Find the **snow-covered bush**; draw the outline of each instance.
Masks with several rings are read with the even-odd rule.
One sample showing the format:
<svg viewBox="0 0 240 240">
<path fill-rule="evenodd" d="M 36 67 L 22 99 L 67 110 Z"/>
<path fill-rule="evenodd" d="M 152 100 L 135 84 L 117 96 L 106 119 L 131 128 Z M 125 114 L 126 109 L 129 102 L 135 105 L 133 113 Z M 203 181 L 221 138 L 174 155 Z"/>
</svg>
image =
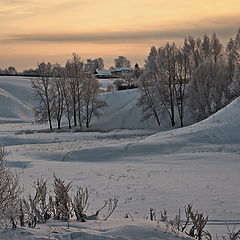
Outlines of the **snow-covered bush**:
<svg viewBox="0 0 240 240">
<path fill-rule="evenodd" d="M 54 200 L 54 218 L 58 220 L 68 221 L 70 219 L 71 213 L 71 199 L 69 193 L 69 192 L 71 188 L 71 182 L 67 184 L 62 180 L 54 175 L 54 195 L 55 193 Z"/>
<path fill-rule="evenodd" d="M 72 203 L 75 214 L 78 221 L 84 222 L 85 220 L 85 211 L 87 207 L 88 203 L 89 195 L 88 188 L 86 188 L 78 187 L 76 194 L 73 198 L 73 199 Z"/>
<path fill-rule="evenodd" d="M 177 214 L 176 214 L 174 219 L 169 219 L 166 208 L 162 210 L 164 211 L 160 211 L 160 221 L 166 222 L 166 226 L 171 226 L 172 230 L 178 234 L 180 231 L 185 233 L 192 237 L 194 237 L 199 240 L 203 239 L 204 238 L 208 240 L 212 239 L 212 237 L 210 233 L 206 230 L 205 231 L 205 227 L 208 221 L 208 216 L 204 216 L 204 214 L 198 211 L 193 209 L 193 205 L 191 203 L 186 205 L 185 206 L 185 218 L 183 219 L 181 215 L 181 211 L 180 208 Z M 150 219 L 153 220 L 153 218 L 151 218 L 152 211 L 150 208 Z"/>
<path fill-rule="evenodd" d="M 23 220 L 21 224 L 22 225 L 24 225 L 25 214 L 27 214 L 27 221 L 28 225 L 32 225 L 31 223 L 35 221 L 39 223 L 44 223 L 49 219 L 51 215 L 52 201 L 48 201 L 47 198 L 47 181 L 41 180 L 38 179 L 34 184 L 35 192 L 35 196 L 33 197 L 29 195 L 28 200 L 24 199 L 23 200 L 23 207 L 22 205 L 23 211 Z"/>
<path fill-rule="evenodd" d="M 6 154 L 4 150 L 4 147 L 0 146 L 0 224 L 3 225 L 7 226 L 10 222 L 13 228 L 17 227 L 16 226 L 16 221 L 19 214 L 19 204 L 20 196 L 23 191 L 23 189 L 21 185 L 20 186 L 20 181 L 19 176 L 15 173 L 9 170 L 4 164 L 4 160 L 6 156 Z"/>
</svg>

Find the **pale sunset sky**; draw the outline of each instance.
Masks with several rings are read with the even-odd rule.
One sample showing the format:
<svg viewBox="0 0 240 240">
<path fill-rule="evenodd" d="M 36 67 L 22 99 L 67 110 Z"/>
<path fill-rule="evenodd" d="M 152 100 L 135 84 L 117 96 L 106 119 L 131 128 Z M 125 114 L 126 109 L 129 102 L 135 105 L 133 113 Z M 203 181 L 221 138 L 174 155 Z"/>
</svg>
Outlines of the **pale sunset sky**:
<svg viewBox="0 0 240 240">
<path fill-rule="evenodd" d="M 113 64 L 113 59 L 120 55 L 124 55 L 131 60 L 132 64 L 136 62 L 142 65 L 152 45 L 159 47 L 168 41 L 176 41 L 179 45 L 188 34 L 198 37 L 216 32 L 224 44 L 230 37 L 235 35 L 240 25 L 240 0 L 135 0 L 0 0 L 0 69 L 12 65 L 20 70 L 36 66 L 37 62 L 44 61 L 58 62 L 64 64 L 74 51 L 84 59 L 100 57 L 104 58 L 106 68 Z"/>
</svg>

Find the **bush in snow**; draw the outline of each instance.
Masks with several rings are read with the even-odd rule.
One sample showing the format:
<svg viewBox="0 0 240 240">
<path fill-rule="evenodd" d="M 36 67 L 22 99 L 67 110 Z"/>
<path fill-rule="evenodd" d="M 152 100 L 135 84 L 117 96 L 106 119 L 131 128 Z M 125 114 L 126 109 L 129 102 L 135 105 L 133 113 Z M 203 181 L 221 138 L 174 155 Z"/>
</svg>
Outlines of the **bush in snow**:
<svg viewBox="0 0 240 240">
<path fill-rule="evenodd" d="M 89 195 L 88 189 L 86 188 L 78 187 L 76 194 L 73 198 L 73 199 L 72 203 L 75 214 L 78 221 L 84 222 L 85 220 L 85 211 L 87 207 L 88 203 Z"/>
<path fill-rule="evenodd" d="M 16 226 L 16 223 L 19 212 L 19 206 L 20 196 L 23 191 L 23 189 L 20 185 L 20 183 L 19 176 L 15 173 L 9 170 L 4 164 L 4 160 L 6 156 L 6 154 L 3 147 L 1 145 L 0 147 L 0 223 L 6 226 L 7 226 L 9 222 L 11 223 L 13 228 L 17 227 Z"/>
<path fill-rule="evenodd" d="M 71 188 L 71 183 L 66 184 L 65 181 L 62 180 L 54 175 L 54 195 L 55 193 L 54 200 L 54 218 L 58 220 L 62 220 L 67 221 L 70 219 L 71 213 L 71 199 L 69 193 L 69 192 Z"/>
<path fill-rule="evenodd" d="M 212 237 L 211 235 L 207 230 L 206 232 L 205 227 L 208 221 L 208 216 L 204 216 L 201 212 L 192 209 L 192 204 L 187 204 L 185 207 L 185 219 L 183 220 L 181 215 L 181 211 L 180 208 L 174 219 L 169 219 L 168 215 L 167 214 L 167 210 L 160 211 L 160 221 L 161 221 L 165 222 L 167 227 L 171 226 L 172 230 L 173 231 L 177 233 L 181 232 L 185 232 L 187 234 L 192 237 L 194 237 L 199 240 L 203 239 L 203 237 L 209 240 L 213 238 Z M 150 209 L 150 219 L 152 220 L 156 220 L 156 215 L 154 218 L 152 217 L 153 209 Z M 154 213 L 155 215 L 155 210 Z"/>
<path fill-rule="evenodd" d="M 47 184 L 46 186 L 47 181 L 41 180 L 38 179 L 35 183 L 34 181 L 35 194 L 33 198 L 30 194 L 27 200 L 23 198 L 20 208 L 22 213 L 20 221 L 20 225 L 24 227 L 25 219 L 25 215 L 27 215 L 27 220 L 26 222 L 28 223 L 29 227 L 34 227 L 37 221 L 39 223 L 44 223 L 50 218 L 51 214 L 51 206 L 52 208 L 51 201 L 52 203 L 51 198 L 48 202 L 47 197 Z"/>
</svg>

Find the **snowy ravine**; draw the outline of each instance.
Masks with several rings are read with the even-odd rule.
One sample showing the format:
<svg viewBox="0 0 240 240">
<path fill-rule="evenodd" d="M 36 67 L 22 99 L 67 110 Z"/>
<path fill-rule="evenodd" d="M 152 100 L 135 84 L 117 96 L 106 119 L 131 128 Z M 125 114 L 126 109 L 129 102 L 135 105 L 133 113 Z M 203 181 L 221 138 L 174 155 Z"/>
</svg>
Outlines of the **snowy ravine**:
<svg viewBox="0 0 240 240">
<path fill-rule="evenodd" d="M 53 181 L 53 172 L 64 180 L 73 182 L 73 189 L 77 185 L 88 186 L 90 190 L 90 202 L 88 213 L 94 213 L 102 204 L 104 200 L 110 197 L 115 197 L 119 198 L 119 204 L 112 218 L 114 220 L 109 219 L 110 225 L 105 226 L 94 222 L 89 225 L 81 225 L 84 231 L 96 234 L 96 239 L 114 239 L 112 233 L 132 232 L 128 238 L 126 234 L 121 239 L 141 239 L 140 236 L 145 236 L 139 229 L 151 233 L 147 239 L 169 239 L 163 235 L 154 235 L 157 227 L 157 222 L 145 224 L 144 220 L 136 220 L 136 225 L 123 218 L 129 212 L 134 219 L 143 219 L 148 216 L 150 207 L 156 209 L 157 218 L 163 208 L 167 209 L 170 217 L 174 217 L 180 207 L 184 213 L 183 205 L 192 202 L 195 209 L 202 211 L 209 216 L 210 221 L 207 227 L 212 234 L 218 233 L 220 236 L 226 232 L 225 221 L 231 225 L 240 224 L 240 173 L 240 100 L 236 99 L 229 105 L 204 121 L 184 128 L 156 133 L 156 130 L 142 129 L 129 130 L 125 129 L 117 129 L 110 131 L 92 132 L 60 132 L 46 133 L 39 131 L 48 127 L 31 125 L 31 115 L 27 106 L 30 106 L 30 94 L 25 98 L 17 95 L 19 86 L 28 80 L 22 80 L 13 88 L 6 89 L 7 81 L 0 83 L 0 88 L 4 86 L 4 91 L 0 92 L 0 96 L 4 96 L 6 102 L 17 98 L 20 105 L 24 102 L 24 110 L 12 107 L 8 109 L 6 104 L 1 105 L 0 144 L 6 145 L 6 150 L 9 154 L 7 158 L 7 165 L 19 172 L 23 183 L 26 187 L 25 195 L 33 191 L 32 186 L 33 181 L 38 178 L 46 178 L 50 189 Z M 124 94 L 132 102 L 136 101 L 136 90 L 123 93 L 111 93 L 111 99 L 118 98 L 114 105 L 117 110 L 107 109 L 109 115 L 104 116 L 94 123 L 98 129 L 109 124 L 109 129 L 119 128 L 129 123 L 121 121 L 130 116 L 132 120 L 138 115 L 133 103 L 130 108 L 120 102 L 125 101 Z M 23 235 L 22 239 L 31 239 L 32 234 L 37 234 L 38 229 L 30 231 L 24 235 L 26 230 L 18 229 Z M 39 225 L 41 236 L 43 232 L 47 233 L 49 226 Z M 78 235 L 80 230 L 72 229 Z M 120 221 L 124 226 L 117 227 Z M 99 228 L 107 231 L 99 232 Z M 140 233 L 135 237 L 134 232 Z M 4 116 L 4 111 L 9 114 Z M 139 125 L 139 129 L 145 127 Z M 147 228 L 142 228 L 143 224 Z"/>
</svg>

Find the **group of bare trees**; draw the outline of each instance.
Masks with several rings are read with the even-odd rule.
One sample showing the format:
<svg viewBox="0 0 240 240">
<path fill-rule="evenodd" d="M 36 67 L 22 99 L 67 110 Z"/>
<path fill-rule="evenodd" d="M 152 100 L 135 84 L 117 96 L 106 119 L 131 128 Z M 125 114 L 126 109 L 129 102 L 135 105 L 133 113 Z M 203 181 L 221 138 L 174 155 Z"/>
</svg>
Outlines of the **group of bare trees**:
<svg viewBox="0 0 240 240">
<path fill-rule="evenodd" d="M 197 121 L 204 119 L 224 106 L 235 97 L 239 96 L 240 82 L 239 74 L 240 70 L 240 29 L 233 40 L 231 37 L 225 49 L 215 34 L 210 37 L 206 35 L 202 38 L 193 38 L 192 36 L 186 37 L 183 44 L 180 48 L 174 43 L 168 43 L 164 46 L 159 48 L 152 47 L 145 64 L 143 72 L 137 81 L 142 94 L 138 104 L 142 106 L 143 114 L 143 120 L 152 117 L 156 119 L 157 122 L 160 126 L 160 119 L 164 111 L 168 115 L 172 126 L 174 126 L 178 115 L 181 126 L 184 126 L 185 109 L 190 110 Z"/>
<path fill-rule="evenodd" d="M 53 129 L 53 121 L 57 122 L 58 128 L 59 130 L 61 127 L 61 123 L 64 116 L 67 121 L 69 129 L 70 128 L 78 126 L 82 129 L 84 124 L 88 129 L 93 116 L 100 116 L 100 112 L 99 109 L 105 107 L 106 103 L 99 98 L 99 90 L 100 86 L 98 80 L 94 77 L 93 72 L 96 67 L 103 67 L 103 61 L 99 59 L 92 60 L 88 60 L 85 65 L 77 54 L 73 54 L 72 58 L 67 61 L 64 68 L 59 65 L 60 64 L 42 63 L 38 64 L 37 70 L 39 77 L 32 80 L 32 85 L 37 103 L 34 109 L 35 118 L 38 123 L 43 123 L 48 122 L 51 130 Z"/>
</svg>

